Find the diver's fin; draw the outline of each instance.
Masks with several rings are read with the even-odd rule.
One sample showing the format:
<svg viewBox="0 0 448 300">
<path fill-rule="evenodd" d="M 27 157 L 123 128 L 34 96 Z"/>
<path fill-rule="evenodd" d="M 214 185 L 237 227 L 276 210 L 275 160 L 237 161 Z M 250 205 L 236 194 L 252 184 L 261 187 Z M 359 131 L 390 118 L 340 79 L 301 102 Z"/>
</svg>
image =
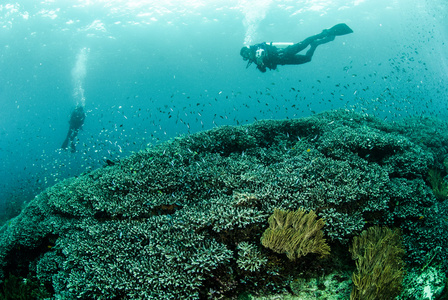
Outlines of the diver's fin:
<svg viewBox="0 0 448 300">
<path fill-rule="evenodd" d="M 349 26 L 344 23 L 341 23 L 334 26 L 327 30 L 327 34 L 330 35 L 339 36 L 348 34 L 353 33 L 353 31 Z"/>
</svg>

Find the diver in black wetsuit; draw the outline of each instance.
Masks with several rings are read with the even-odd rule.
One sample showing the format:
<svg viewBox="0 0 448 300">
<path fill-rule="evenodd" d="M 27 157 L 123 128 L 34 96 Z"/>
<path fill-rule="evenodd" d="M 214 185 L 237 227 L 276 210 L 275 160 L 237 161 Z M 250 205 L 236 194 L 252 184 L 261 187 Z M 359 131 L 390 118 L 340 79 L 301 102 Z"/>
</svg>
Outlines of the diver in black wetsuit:
<svg viewBox="0 0 448 300">
<path fill-rule="evenodd" d="M 286 43 L 262 43 L 251 46 L 246 46 L 241 49 L 240 54 L 243 58 L 243 60 L 248 61 L 246 68 L 247 68 L 253 63 L 257 64 L 257 69 L 264 73 L 268 69 L 273 70 L 277 69 L 277 65 L 297 65 L 306 63 L 311 61 L 312 57 L 317 46 L 334 40 L 335 36 L 345 35 L 354 32 L 346 24 L 342 23 L 334 26 L 332 28 L 323 30 L 322 33 L 309 37 L 301 42 L 294 44 L 290 43 L 286 48 L 280 49 L 276 47 Z M 297 54 L 301 51 L 308 47 L 310 45 L 310 49 L 303 55 Z"/>
<path fill-rule="evenodd" d="M 71 152 L 75 152 L 76 151 L 75 147 L 76 141 L 75 143 L 75 139 L 79 131 L 82 127 L 84 123 L 85 117 L 86 117 L 83 106 L 78 106 L 73 110 L 69 123 L 69 129 L 66 138 L 63 143 L 61 147 L 63 149 L 67 149 L 68 147 L 69 142 L 70 144 Z"/>
</svg>

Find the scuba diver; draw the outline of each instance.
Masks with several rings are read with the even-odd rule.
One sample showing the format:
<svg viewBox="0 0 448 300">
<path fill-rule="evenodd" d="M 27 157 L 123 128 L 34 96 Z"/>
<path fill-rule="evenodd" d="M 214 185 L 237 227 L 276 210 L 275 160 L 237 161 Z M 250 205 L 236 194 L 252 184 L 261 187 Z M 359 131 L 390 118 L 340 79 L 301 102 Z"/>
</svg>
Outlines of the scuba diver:
<svg viewBox="0 0 448 300">
<path fill-rule="evenodd" d="M 256 63 L 257 69 L 264 73 L 268 69 L 273 70 L 277 69 L 277 65 L 297 65 L 306 63 L 311 61 L 313 55 L 318 45 L 324 44 L 334 40 L 335 36 L 339 36 L 349 34 L 353 32 L 345 23 L 340 23 L 329 29 L 324 30 L 319 34 L 309 37 L 301 42 L 295 44 L 291 43 L 265 43 L 265 42 L 251 46 L 246 46 L 241 49 L 240 54 L 247 63 L 246 70 L 252 63 Z M 304 55 L 297 54 L 301 51 L 308 47 L 310 45 L 310 49 Z"/>
<path fill-rule="evenodd" d="M 75 147 L 76 141 L 75 143 L 75 139 L 79 131 L 82 127 L 83 126 L 86 115 L 83 106 L 77 106 L 73 111 L 70 118 L 69 125 L 69 129 L 66 138 L 63 143 L 61 147 L 63 149 L 67 149 L 68 147 L 69 142 L 70 144 L 71 152 L 75 152 L 76 151 Z"/>
</svg>

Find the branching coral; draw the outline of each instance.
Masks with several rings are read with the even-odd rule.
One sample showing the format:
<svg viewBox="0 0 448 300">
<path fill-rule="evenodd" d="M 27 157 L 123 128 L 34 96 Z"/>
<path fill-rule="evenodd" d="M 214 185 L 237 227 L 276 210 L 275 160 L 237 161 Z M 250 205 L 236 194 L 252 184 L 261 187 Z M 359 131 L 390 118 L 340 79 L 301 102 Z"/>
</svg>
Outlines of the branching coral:
<svg viewBox="0 0 448 300">
<path fill-rule="evenodd" d="M 267 263 L 267 258 L 262 255 L 257 249 L 256 246 L 247 242 L 242 242 L 237 245 L 238 253 L 238 257 L 237 264 L 239 268 L 243 270 L 252 272 L 257 271 Z"/>
</svg>

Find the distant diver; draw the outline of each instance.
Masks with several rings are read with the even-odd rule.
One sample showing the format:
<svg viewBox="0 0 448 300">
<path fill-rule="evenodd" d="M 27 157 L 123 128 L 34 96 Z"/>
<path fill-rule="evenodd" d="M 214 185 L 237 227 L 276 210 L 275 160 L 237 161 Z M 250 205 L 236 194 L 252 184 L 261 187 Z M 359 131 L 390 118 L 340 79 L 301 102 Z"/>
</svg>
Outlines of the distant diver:
<svg viewBox="0 0 448 300">
<path fill-rule="evenodd" d="M 63 143 L 61 147 L 63 149 L 67 149 L 70 143 L 71 152 L 75 152 L 76 151 L 75 144 L 76 146 L 76 142 L 75 140 L 77 136 L 79 131 L 82 127 L 83 126 L 86 115 L 83 106 L 78 105 L 73 111 L 70 118 L 69 125 L 69 129 L 66 138 Z"/>
<path fill-rule="evenodd" d="M 256 63 L 257 69 L 264 73 L 268 69 L 273 70 L 277 69 L 277 65 L 297 65 L 306 63 L 311 61 L 313 55 L 318 45 L 324 44 L 334 40 L 335 36 L 339 36 L 349 34 L 354 31 L 342 22 L 329 29 L 325 29 L 319 34 L 309 37 L 301 42 L 295 44 L 291 43 L 265 43 L 265 42 L 251 46 L 246 46 L 241 49 L 240 54 L 247 63 L 246 70 L 252 63 Z M 310 49 L 304 55 L 297 54 L 301 51 L 308 47 L 310 45 Z M 288 46 L 285 48 L 281 49 L 280 46 Z"/>
</svg>

